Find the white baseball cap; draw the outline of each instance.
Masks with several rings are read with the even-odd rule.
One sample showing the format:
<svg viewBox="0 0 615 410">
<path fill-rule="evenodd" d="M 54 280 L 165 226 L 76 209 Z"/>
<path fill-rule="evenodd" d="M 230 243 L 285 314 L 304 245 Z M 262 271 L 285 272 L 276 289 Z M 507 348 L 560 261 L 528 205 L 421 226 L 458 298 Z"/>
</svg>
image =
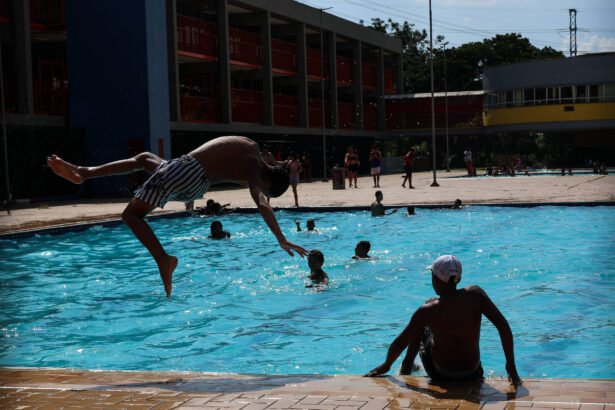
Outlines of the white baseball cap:
<svg viewBox="0 0 615 410">
<path fill-rule="evenodd" d="M 443 255 L 434 260 L 432 264 L 426 267 L 427 269 L 431 270 L 433 275 L 434 275 L 444 283 L 448 283 L 451 277 L 455 277 L 455 283 L 457 283 L 461 280 L 462 268 L 461 262 L 453 255 Z"/>
</svg>

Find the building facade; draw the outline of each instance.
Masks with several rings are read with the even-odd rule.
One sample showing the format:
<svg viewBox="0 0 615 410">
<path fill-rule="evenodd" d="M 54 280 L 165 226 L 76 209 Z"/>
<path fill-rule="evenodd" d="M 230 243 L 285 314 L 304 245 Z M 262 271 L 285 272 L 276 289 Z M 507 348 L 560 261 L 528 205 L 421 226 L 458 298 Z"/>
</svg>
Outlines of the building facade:
<svg viewBox="0 0 615 410">
<path fill-rule="evenodd" d="M 367 155 L 370 142 L 387 134 L 383 95 L 401 93 L 401 41 L 392 37 L 291 0 L 271 1 L 260 0 L 76 0 L 0 0 L 0 28 L 2 32 L 3 80 L 11 182 L 15 198 L 22 198 L 129 193 L 141 178 L 116 177 L 90 183 L 83 187 L 72 187 L 56 179 L 44 165 L 46 155 L 54 152 L 76 163 L 95 164 L 150 151 L 165 158 L 176 157 L 219 135 L 247 135 L 273 151 L 311 153 L 315 177 L 321 175 L 342 158 L 348 143 L 359 145 Z"/>
</svg>

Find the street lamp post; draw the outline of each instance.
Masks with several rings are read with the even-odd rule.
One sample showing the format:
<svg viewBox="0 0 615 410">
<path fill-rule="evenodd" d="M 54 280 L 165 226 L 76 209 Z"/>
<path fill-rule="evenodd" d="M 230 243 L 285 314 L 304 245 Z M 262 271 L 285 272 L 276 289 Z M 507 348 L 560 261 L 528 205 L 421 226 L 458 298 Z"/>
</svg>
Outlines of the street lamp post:
<svg viewBox="0 0 615 410">
<path fill-rule="evenodd" d="M 445 124 L 446 146 L 446 172 L 450 172 L 450 164 L 449 143 L 449 133 L 448 112 L 447 89 L 447 74 L 446 69 L 447 71 L 446 54 L 446 48 L 448 41 L 443 44 L 444 68 L 444 78 L 445 100 Z"/>
<path fill-rule="evenodd" d="M 323 23 L 323 11 L 331 9 L 332 7 L 326 8 L 319 8 L 320 16 L 320 46 L 321 66 L 320 64 L 321 72 L 321 129 L 322 135 L 323 157 L 323 176 L 322 181 L 327 183 L 326 148 L 325 121 L 325 114 L 324 91 L 324 46 Z"/>
<path fill-rule="evenodd" d="M 430 187 L 439 187 L 436 178 L 436 152 L 435 129 L 435 110 L 434 87 L 434 80 L 433 57 L 433 43 L 432 20 L 432 15 L 431 0 L 429 0 L 429 20 L 430 42 L 430 60 L 431 82 L 431 103 L 432 125 L 432 159 L 433 177 L 433 181 Z"/>
</svg>

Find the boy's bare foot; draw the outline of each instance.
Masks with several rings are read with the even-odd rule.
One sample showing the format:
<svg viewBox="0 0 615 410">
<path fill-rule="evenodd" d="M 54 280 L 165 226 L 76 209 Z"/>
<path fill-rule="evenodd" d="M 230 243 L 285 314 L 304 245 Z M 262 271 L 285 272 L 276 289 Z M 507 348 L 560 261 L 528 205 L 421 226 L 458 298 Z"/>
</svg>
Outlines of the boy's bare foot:
<svg viewBox="0 0 615 410">
<path fill-rule="evenodd" d="M 160 266 L 159 264 L 160 276 L 164 285 L 166 296 L 168 298 L 170 298 L 172 290 L 172 281 L 173 273 L 176 268 L 178 264 L 178 259 L 174 256 L 169 256 Z"/>
<path fill-rule="evenodd" d="M 78 167 L 74 165 L 63 160 L 55 154 L 47 158 L 47 163 L 54 173 L 63 178 L 75 184 L 82 184 L 84 180 L 78 170 Z"/>
</svg>

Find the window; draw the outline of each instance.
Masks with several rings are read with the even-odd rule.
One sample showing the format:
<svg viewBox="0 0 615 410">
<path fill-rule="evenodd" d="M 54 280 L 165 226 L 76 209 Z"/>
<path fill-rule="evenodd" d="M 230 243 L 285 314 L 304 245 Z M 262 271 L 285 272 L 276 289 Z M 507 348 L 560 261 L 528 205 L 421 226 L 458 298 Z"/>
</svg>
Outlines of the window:
<svg viewBox="0 0 615 410">
<path fill-rule="evenodd" d="M 534 89 L 532 88 L 530 89 L 524 89 L 523 94 L 523 105 L 525 106 L 534 105 L 535 103 Z"/>
<path fill-rule="evenodd" d="M 564 104 L 570 104 L 574 103 L 573 92 L 573 87 L 571 86 L 562 86 L 560 91 L 561 95 L 561 103 Z"/>
<path fill-rule="evenodd" d="M 579 85 L 575 86 L 575 88 L 576 93 L 575 98 L 575 103 L 586 103 L 587 101 L 587 86 L 585 85 Z"/>
<path fill-rule="evenodd" d="M 505 107 L 506 103 L 506 92 L 504 91 L 499 91 L 498 94 L 498 107 L 500 108 Z"/>
<path fill-rule="evenodd" d="M 598 102 L 600 99 L 599 90 L 599 86 L 597 85 L 589 85 L 589 102 Z"/>
<path fill-rule="evenodd" d="M 548 95 L 548 104 L 559 104 L 560 100 L 559 87 L 551 87 L 547 89 Z"/>
<path fill-rule="evenodd" d="M 541 105 L 546 104 L 547 93 L 545 88 L 539 88 L 535 89 L 535 102 L 537 105 Z"/>
<path fill-rule="evenodd" d="M 498 104 L 498 94 L 496 93 L 489 93 L 487 96 L 487 108 L 496 108 Z"/>
<path fill-rule="evenodd" d="M 513 107 L 513 91 L 506 91 L 505 94 L 506 107 Z"/>
<path fill-rule="evenodd" d="M 604 101 L 607 102 L 614 102 L 615 100 L 615 83 L 608 83 L 604 85 L 605 87 Z"/>
<path fill-rule="evenodd" d="M 522 106 L 523 104 L 523 94 L 524 96 L 523 90 L 515 90 L 514 93 L 514 105 L 517 106 Z"/>
</svg>

